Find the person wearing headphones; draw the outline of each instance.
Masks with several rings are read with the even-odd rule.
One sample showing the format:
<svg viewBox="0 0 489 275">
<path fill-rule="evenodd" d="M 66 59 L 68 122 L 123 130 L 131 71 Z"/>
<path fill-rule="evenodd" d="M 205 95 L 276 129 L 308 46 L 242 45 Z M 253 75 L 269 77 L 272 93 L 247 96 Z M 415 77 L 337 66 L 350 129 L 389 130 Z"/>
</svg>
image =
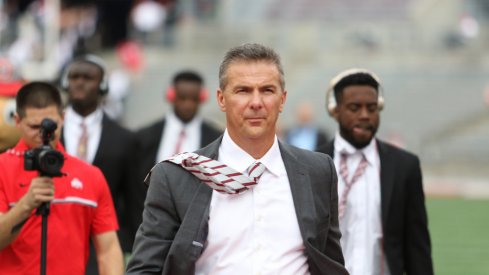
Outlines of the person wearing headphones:
<svg viewBox="0 0 489 275">
<path fill-rule="evenodd" d="M 166 99 L 173 107 L 164 118 L 150 125 L 139 130 L 137 133 L 140 149 L 140 167 L 141 171 L 138 180 L 143 181 L 146 175 L 155 164 L 177 153 L 184 152 L 192 152 L 209 144 L 221 135 L 222 131 L 214 126 L 209 122 L 203 119 L 198 113 L 200 105 L 204 103 L 208 97 L 208 93 L 205 89 L 203 79 L 198 73 L 188 70 L 177 72 L 173 79 L 172 84 L 165 92 Z"/>
<path fill-rule="evenodd" d="M 338 176 L 338 193 L 340 229 L 342 234 L 341 243 L 347 269 L 351 275 L 370 275 L 433 274 L 430 237 L 427 224 L 427 217 L 419 158 L 411 153 L 388 144 L 377 138 L 376 135 L 384 102 L 380 80 L 375 74 L 365 69 L 350 69 L 342 72 L 331 80 L 327 93 L 327 111 L 338 122 L 339 130 L 332 141 L 317 150 L 333 157 Z"/>
<path fill-rule="evenodd" d="M 67 67 L 61 79 L 61 85 L 68 93 L 68 105 L 65 112 L 65 121 L 62 133 L 62 141 L 68 153 L 86 161 L 100 168 L 108 182 L 114 202 L 120 226 L 118 234 L 122 248 L 125 253 L 130 253 L 132 248 L 135 233 L 140 222 L 144 200 L 144 187 L 135 180 L 138 169 L 135 159 L 137 142 L 134 133 L 124 128 L 105 114 L 101 107 L 101 103 L 109 88 L 108 83 L 107 71 L 104 61 L 95 55 L 84 55 L 74 59 Z M 87 274 L 96 274 L 97 269 L 93 257 L 88 263 Z"/>
</svg>

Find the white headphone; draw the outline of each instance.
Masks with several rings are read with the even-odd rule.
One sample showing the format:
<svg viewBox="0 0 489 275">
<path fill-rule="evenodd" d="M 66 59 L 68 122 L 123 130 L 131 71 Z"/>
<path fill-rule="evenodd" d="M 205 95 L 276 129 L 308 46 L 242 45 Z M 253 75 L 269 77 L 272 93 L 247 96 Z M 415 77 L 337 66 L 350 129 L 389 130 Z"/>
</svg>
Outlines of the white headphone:
<svg viewBox="0 0 489 275">
<path fill-rule="evenodd" d="M 75 58 L 67 67 L 64 71 L 61 80 L 61 84 L 60 82 L 62 88 L 67 91 L 69 87 L 69 74 L 71 66 L 75 63 L 81 62 L 85 62 L 93 64 L 100 68 L 102 71 L 102 81 L 100 82 L 99 89 L 101 95 L 106 95 L 109 90 L 107 68 L 105 64 L 104 60 L 97 56 L 92 54 L 87 54 L 80 57 Z"/>
<path fill-rule="evenodd" d="M 378 107 L 379 111 L 383 109 L 385 103 L 383 95 L 383 91 L 380 79 L 377 75 L 370 71 L 366 69 L 360 68 L 352 68 L 341 72 L 332 79 L 329 84 L 326 94 L 326 108 L 329 114 L 332 116 L 337 105 L 336 98 L 334 92 L 334 88 L 340 81 L 349 76 L 361 73 L 366 74 L 372 77 L 379 85 L 378 90 Z"/>
</svg>

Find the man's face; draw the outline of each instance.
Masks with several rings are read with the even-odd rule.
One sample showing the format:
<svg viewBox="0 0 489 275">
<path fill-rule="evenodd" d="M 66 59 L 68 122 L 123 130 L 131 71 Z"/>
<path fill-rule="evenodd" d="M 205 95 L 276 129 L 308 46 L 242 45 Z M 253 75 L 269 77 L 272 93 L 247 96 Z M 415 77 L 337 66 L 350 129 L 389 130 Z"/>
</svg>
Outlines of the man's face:
<svg viewBox="0 0 489 275">
<path fill-rule="evenodd" d="M 191 81 L 185 81 L 181 80 L 175 84 L 175 99 L 173 103 L 174 111 L 176 115 L 179 119 L 185 123 L 189 122 L 194 118 L 198 111 L 200 103 L 200 91 L 202 87 L 199 83 Z"/>
<path fill-rule="evenodd" d="M 286 100 L 286 92 L 280 84 L 280 75 L 277 67 L 273 64 L 266 62 L 236 62 L 230 64 L 227 70 L 227 86 L 218 90 L 217 97 L 218 103 L 222 111 L 226 113 L 227 129 L 230 135 L 235 141 L 244 140 L 274 139 L 277 120 Z"/>
<path fill-rule="evenodd" d="M 70 65 L 68 76 L 68 82 L 69 86 L 68 90 L 69 94 L 69 101 L 75 108 L 80 109 L 93 108 L 98 105 L 100 93 L 99 89 L 102 78 L 102 70 L 96 65 L 86 62 L 77 62 Z"/>
<path fill-rule="evenodd" d="M 334 118 L 338 121 L 341 135 L 346 140 L 355 147 L 359 149 L 367 146 L 375 135 L 379 125 L 378 93 L 373 87 L 366 85 L 352 85 L 344 88 L 334 112 Z"/>
<path fill-rule="evenodd" d="M 51 119 L 56 122 L 58 127 L 55 132 L 55 137 L 53 141 L 51 141 L 51 146 L 54 147 L 59 139 L 63 122 L 63 118 L 60 114 L 58 109 L 56 105 L 52 105 L 45 108 L 41 108 L 27 107 L 25 110 L 25 117 L 21 118 L 16 114 L 15 117 L 17 127 L 21 133 L 21 137 L 25 142 L 29 148 L 34 148 L 38 147 L 42 145 L 42 138 L 40 132 L 40 126 L 43 119 L 47 118 Z"/>
</svg>

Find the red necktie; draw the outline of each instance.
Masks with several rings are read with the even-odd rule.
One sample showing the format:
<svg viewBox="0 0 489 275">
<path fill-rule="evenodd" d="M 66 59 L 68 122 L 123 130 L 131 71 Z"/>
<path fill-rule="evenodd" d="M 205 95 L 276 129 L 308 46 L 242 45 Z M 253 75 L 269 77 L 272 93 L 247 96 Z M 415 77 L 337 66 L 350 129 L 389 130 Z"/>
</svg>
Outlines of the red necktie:
<svg viewBox="0 0 489 275">
<path fill-rule="evenodd" d="M 252 186 L 256 185 L 266 168 L 261 162 L 255 162 L 246 169 L 246 175 L 233 169 L 226 165 L 216 160 L 211 159 L 207 157 L 193 153 L 180 153 L 182 154 L 175 155 L 165 160 L 179 165 L 191 173 L 203 182 L 218 192 L 232 194 L 237 194 L 247 190 Z"/>
<path fill-rule="evenodd" d="M 186 135 L 185 130 L 183 127 L 179 134 L 176 145 L 175 146 L 175 150 L 174 154 L 177 154 L 181 152 L 181 148 L 184 140 L 185 140 Z"/>
<path fill-rule="evenodd" d="M 88 138 L 88 134 L 86 126 L 83 122 L 80 125 L 81 130 L 81 134 L 79 140 L 77 148 L 77 156 L 81 159 L 86 160 L 87 158 L 87 154 Z"/>
<path fill-rule="evenodd" d="M 355 171 L 350 181 L 348 173 L 349 175 L 347 164 L 346 162 L 348 155 L 343 153 L 341 154 L 339 172 L 345 184 L 345 188 L 340 199 L 338 211 L 339 218 L 342 218 L 345 214 L 348 195 L 350 191 L 352 186 L 364 172 L 368 163 L 364 155 L 362 153 L 362 158 Z"/>
</svg>

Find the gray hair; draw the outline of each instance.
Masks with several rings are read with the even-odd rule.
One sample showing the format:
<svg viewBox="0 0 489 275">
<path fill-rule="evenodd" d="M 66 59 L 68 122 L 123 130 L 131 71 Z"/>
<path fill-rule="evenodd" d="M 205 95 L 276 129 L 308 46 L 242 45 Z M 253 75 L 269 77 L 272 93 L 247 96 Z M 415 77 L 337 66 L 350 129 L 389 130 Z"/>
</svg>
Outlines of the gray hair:
<svg viewBox="0 0 489 275">
<path fill-rule="evenodd" d="M 231 63 L 240 61 L 249 62 L 254 62 L 263 61 L 271 63 L 277 66 L 280 76 L 280 83 L 283 89 L 285 86 L 284 71 L 280 60 L 280 56 L 271 48 L 262 45 L 257 43 L 248 43 L 232 48 L 225 55 L 223 60 L 220 65 L 219 70 L 219 85 L 222 90 L 227 84 L 227 71 Z"/>
</svg>

